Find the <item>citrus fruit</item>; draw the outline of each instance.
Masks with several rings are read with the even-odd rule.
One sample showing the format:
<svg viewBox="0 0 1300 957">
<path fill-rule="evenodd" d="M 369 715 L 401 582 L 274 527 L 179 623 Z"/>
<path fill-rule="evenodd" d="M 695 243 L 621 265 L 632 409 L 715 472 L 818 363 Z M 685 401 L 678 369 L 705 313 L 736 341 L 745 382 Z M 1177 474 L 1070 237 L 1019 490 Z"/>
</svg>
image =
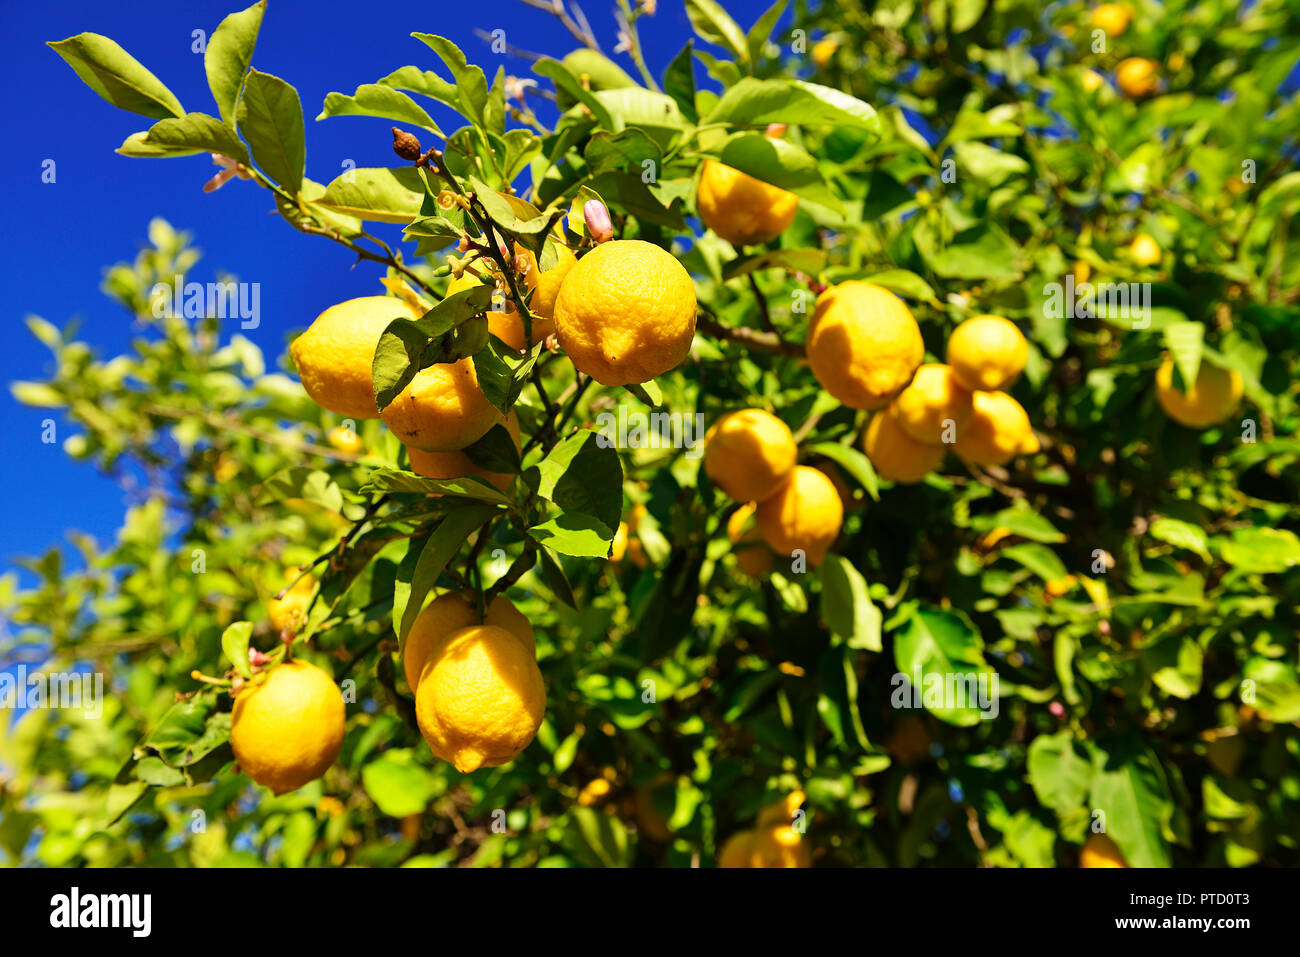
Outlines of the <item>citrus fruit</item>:
<svg viewBox="0 0 1300 957">
<path fill-rule="evenodd" d="M 1122 853 L 1114 841 L 1104 834 L 1094 833 L 1089 836 L 1082 849 L 1079 862 L 1080 868 L 1127 868 Z"/>
<path fill-rule="evenodd" d="M 355 430 L 347 426 L 341 425 L 330 430 L 328 437 L 331 446 L 342 453 L 350 455 L 360 455 L 364 450 L 364 445 L 360 437 Z"/>
<path fill-rule="evenodd" d="M 914 441 L 927 445 L 942 446 L 947 438 L 951 443 L 966 425 L 972 412 L 972 392 L 958 380 L 952 368 L 944 364 L 930 363 L 920 366 L 911 383 L 890 403 L 889 412 L 903 429 Z"/>
<path fill-rule="evenodd" d="M 1242 396 L 1242 380 L 1239 372 L 1224 370 L 1203 360 L 1200 364 L 1195 384 L 1185 393 L 1176 387 L 1173 380 L 1174 364 L 1172 357 L 1166 356 L 1156 375 L 1156 393 L 1158 401 L 1168 416 L 1183 425 L 1193 428 L 1205 428 L 1223 421 L 1235 410 Z"/>
<path fill-rule="evenodd" d="M 770 413 L 759 409 L 745 409 L 725 415 L 712 426 L 706 435 L 704 467 L 710 479 L 728 496 L 739 502 L 761 501 L 775 492 L 789 475 L 796 463 L 797 448 L 789 427 Z"/>
<path fill-rule="evenodd" d="M 803 550 L 814 565 L 820 565 L 827 550 L 839 533 L 843 517 L 843 506 L 833 484 L 825 474 L 807 466 L 796 466 L 784 484 L 771 496 L 758 504 L 756 512 L 759 529 L 764 538 L 778 554 L 789 556 L 797 550 Z"/>
<path fill-rule="evenodd" d="M 532 741 L 543 717 L 546 697 L 542 676 L 532 651 L 509 630 L 491 625 L 474 625 L 451 633 L 433 648 L 421 672 L 416 693 L 417 724 L 436 757 L 451 762 L 462 774 L 510 762 Z"/>
<path fill-rule="evenodd" d="M 694 336 L 697 303 L 692 278 L 677 259 L 657 245 L 639 240 L 614 240 L 599 245 L 571 267 L 556 299 L 554 316 L 559 343 L 569 355 L 576 369 L 605 385 L 614 386 L 644 382 L 677 366 L 687 356 Z"/>
<path fill-rule="evenodd" d="M 809 849 L 803 844 L 801 835 L 788 826 L 770 826 L 738 832 L 725 843 L 719 854 L 718 863 L 719 868 L 806 868 L 810 866 Z"/>
<path fill-rule="evenodd" d="M 859 409 L 880 409 L 909 383 L 924 356 L 924 347 L 919 328 L 909 309 L 897 296 L 882 287 L 862 281 L 848 281 L 828 289 L 818 297 L 810 326 L 806 349 L 807 357 L 816 378 L 833 397 L 845 405 Z"/>
<path fill-rule="evenodd" d="M 863 449 L 879 476 L 888 481 L 910 484 L 920 482 L 929 473 L 939 468 L 946 452 L 944 445 L 928 445 L 917 442 L 899 425 L 897 420 L 887 408 L 872 416 L 863 437 Z"/>
<path fill-rule="evenodd" d="M 422 314 L 415 306 L 397 297 L 371 296 L 348 300 L 326 309 L 290 346 L 290 353 L 306 391 L 319 406 L 337 414 L 356 419 L 371 419 L 379 417 L 372 388 L 372 366 L 375 349 L 384 330 L 394 318 L 418 319 Z"/>
<path fill-rule="evenodd" d="M 823 68 L 833 57 L 839 46 L 839 42 L 832 38 L 823 38 L 814 45 L 811 51 L 811 57 L 815 65 L 819 68 Z"/>
<path fill-rule="evenodd" d="M 1028 358 L 1028 342 L 1017 326 L 1005 318 L 992 315 L 981 315 L 964 320 L 949 337 L 946 359 L 958 381 L 969 390 L 995 391 L 1012 385 L 1022 372 Z"/>
<path fill-rule="evenodd" d="M 1118 66 L 1116 72 L 1116 82 L 1120 89 L 1131 98 L 1139 98 L 1155 92 L 1159 85 L 1158 64 L 1150 59 L 1133 57 L 1123 60 Z"/>
<path fill-rule="evenodd" d="M 382 420 L 407 448 L 436 452 L 459 450 L 481 438 L 492 426 L 503 421 L 502 415 L 486 398 L 478 385 L 475 369 L 471 360 L 463 359 L 453 363 L 438 363 L 420 371 L 383 411 Z"/>
<path fill-rule="evenodd" d="M 1162 252 L 1157 242 L 1146 233 L 1137 235 L 1130 245 L 1129 250 L 1132 259 L 1140 266 L 1152 266 L 1161 262 Z"/>
<path fill-rule="evenodd" d="M 1093 70 L 1089 69 L 1084 71 L 1082 75 L 1081 84 L 1085 92 L 1090 93 L 1094 93 L 1104 85 L 1105 81 L 1102 75 Z"/>
<path fill-rule="evenodd" d="M 292 661 L 273 667 L 262 683 L 247 686 L 236 695 L 233 707 L 230 740 L 236 758 L 241 768 L 256 782 L 271 789 L 277 795 L 293 790 L 321 776 L 339 755 L 344 735 L 345 710 L 341 692 L 329 674 L 320 668 L 305 661 Z"/>
<path fill-rule="evenodd" d="M 729 517 L 726 528 L 728 539 L 733 545 L 732 553 L 742 572 L 751 578 L 759 579 L 770 573 L 774 563 L 773 555 L 763 543 L 761 533 L 756 525 L 751 525 L 750 521 L 756 510 L 756 503 L 750 502 L 741 506 Z"/>
<path fill-rule="evenodd" d="M 1039 450 L 1039 443 L 1032 429 L 1027 413 L 1014 398 L 1003 392 L 976 391 L 973 395 L 973 413 L 967 427 L 952 448 L 962 460 L 985 466 L 1001 465 L 1022 454 L 1030 454 Z"/>
<path fill-rule="evenodd" d="M 1122 35 L 1128 26 L 1133 14 L 1133 10 L 1129 5 L 1120 3 L 1103 3 L 1093 9 L 1090 17 L 1092 26 L 1101 29 L 1110 36 L 1115 37 Z"/>
<path fill-rule="evenodd" d="M 278 631 L 296 632 L 306 619 L 307 613 L 316 584 L 314 576 L 309 573 L 297 580 L 281 598 L 272 597 L 268 603 L 268 616 L 274 628 Z M 297 568 L 291 568 L 286 572 L 285 583 L 294 582 L 301 570 Z"/>
<path fill-rule="evenodd" d="M 719 236 L 736 246 L 765 243 L 773 239 L 790 226 L 797 211 L 798 199 L 796 195 L 714 160 L 705 160 L 697 192 L 697 210 L 702 221 Z"/>
<path fill-rule="evenodd" d="M 421 671 L 431 651 L 451 633 L 479 624 L 477 606 L 473 597 L 448 592 L 439 596 L 423 609 L 412 624 L 403 649 L 403 666 L 409 687 L 414 691 L 418 685 Z M 503 595 L 499 595 L 487 606 L 484 623 L 507 631 L 518 639 L 531 653 L 535 651 L 535 635 L 529 620 Z"/>
<path fill-rule="evenodd" d="M 428 452 L 414 448 L 407 448 L 412 470 L 429 478 L 446 479 L 469 477 L 482 478 L 503 492 L 507 489 L 514 478 L 514 473 L 497 473 L 476 465 L 464 451 Z M 517 450 L 521 450 L 521 435 L 516 414 L 512 409 L 506 418 L 505 424 Z"/>
</svg>

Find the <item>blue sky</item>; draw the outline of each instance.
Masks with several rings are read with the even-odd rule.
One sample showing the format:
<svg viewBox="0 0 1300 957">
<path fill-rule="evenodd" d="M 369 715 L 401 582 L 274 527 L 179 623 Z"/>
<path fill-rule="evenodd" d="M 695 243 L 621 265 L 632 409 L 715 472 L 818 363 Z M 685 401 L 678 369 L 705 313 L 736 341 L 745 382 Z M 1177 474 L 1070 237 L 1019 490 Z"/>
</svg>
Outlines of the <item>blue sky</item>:
<svg viewBox="0 0 1300 957">
<path fill-rule="evenodd" d="M 261 285 L 261 326 L 246 332 L 273 361 L 283 351 L 286 332 L 304 326 L 334 301 L 379 292 L 377 263 L 350 268 L 353 259 L 337 245 L 299 234 L 271 215 L 268 193 L 239 180 L 210 195 L 200 189 L 215 170 L 207 156 L 166 160 L 127 159 L 112 152 L 130 134 L 147 127 L 151 121 L 113 108 L 90 91 L 45 43 L 88 31 L 109 35 L 166 83 L 188 109 L 215 113 L 199 53 L 192 52 L 194 30 L 212 31 L 224 16 L 248 2 L 136 0 L 127 5 L 61 0 L 57 3 L 8 4 L 0 16 L 8 53 L 0 65 L 10 135 L 0 156 L 9 233 L 0 266 L 7 348 L 0 351 L 3 476 L 4 521 L 0 521 L 0 568 L 10 569 L 18 556 L 38 554 L 74 528 L 110 542 L 126 508 L 123 491 L 91 466 L 68 460 L 60 443 L 74 431 L 56 416 L 59 443 L 41 444 L 41 423 L 51 412 L 21 406 L 9 395 L 8 382 L 40 378 L 52 371 L 50 353 L 29 334 L 22 319 L 36 313 L 61 327 L 74 317 L 81 319 L 80 336 L 105 357 L 125 351 L 134 335 L 131 318 L 99 292 L 103 266 L 135 257 L 154 215 L 192 233 L 204 256 L 193 279 L 207 282 L 219 268 Z M 473 31 L 504 29 L 507 42 L 540 53 L 561 56 L 576 44 L 554 17 L 514 0 L 487 0 L 455 6 L 456 16 L 446 17 L 447 3 L 415 5 L 400 13 L 393 6 L 270 0 L 254 58 L 257 69 L 278 75 L 298 87 L 307 119 L 307 175 L 328 183 L 349 159 L 361 166 L 396 166 L 381 120 L 346 117 L 314 122 L 328 91 L 349 92 L 406 64 L 435 69 L 435 56 L 408 33 L 421 30 L 448 36 L 491 76 L 500 62 L 515 75 L 531 75 L 525 61 L 496 55 Z M 641 22 L 646 58 L 657 77 L 691 32 L 681 0 L 661 0 L 657 14 Z M 617 42 L 612 1 L 588 0 L 583 7 L 607 55 Z M 771 0 L 728 0 L 727 7 L 746 29 Z M 41 182 L 45 160 L 55 162 L 55 183 Z M 436 119 L 455 128 L 454 120 L 426 102 Z"/>
</svg>

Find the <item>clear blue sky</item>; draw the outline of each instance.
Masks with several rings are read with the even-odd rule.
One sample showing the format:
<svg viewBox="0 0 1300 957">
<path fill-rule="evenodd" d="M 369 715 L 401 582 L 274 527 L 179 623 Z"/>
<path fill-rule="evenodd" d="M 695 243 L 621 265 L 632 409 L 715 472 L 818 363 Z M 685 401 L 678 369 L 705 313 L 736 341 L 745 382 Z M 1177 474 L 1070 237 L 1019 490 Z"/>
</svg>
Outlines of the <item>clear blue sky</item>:
<svg viewBox="0 0 1300 957">
<path fill-rule="evenodd" d="M 38 554 L 74 528 L 110 542 L 125 510 L 123 491 L 88 464 L 73 463 L 60 444 L 73 430 L 59 419 L 59 444 L 41 444 L 41 422 L 51 412 L 18 405 L 6 384 L 50 373 L 50 353 L 27 332 L 22 318 L 35 313 L 62 327 L 75 316 L 82 321 L 80 336 L 106 357 L 125 351 L 133 335 L 131 318 L 99 292 L 103 266 L 135 256 L 154 215 L 192 233 L 204 256 L 193 279 L 208 281 L 218 267 L 261 286 L 262 326 L 248 332 L 272 361 L 283 351 L 286 331 L 304 326 L 331 302 L 377 292 L 378 264 L 351 267 L 351 257 L 337 245 L 300 234 L 270 215 L 269 194 L 239 180 L 210 195 L 200 189 L 215 170 L 207 156 L 166 160 L 127 159 L 112 152 L 129 134 L 148 127 L 150 120 L 112 108 L 86 87 L 45 43 L 88 31 L 112 37 L 168 85 L 188 109 L 215 113 L 200 54 L 191 51 L 193 30 L 212 31 L 224 16 L 252 0 L 133 0 L 128 4 L 62 0 L 56 3 L 6 3 L 0 18 L 6 37 L 6 56 L 0 65 L 8 134 L 0 159 L 0 180 L 6 184 L 6 248 L 0 264 L 6 344 L 0 355 L 3 472 L 0 568 L 11 568 L 17 556 Z M 432 53 L 408 33 L 424 30 L 448 36 L 491 76 L 500 62 L 514 75 L 531 76 L 526 61 L 498 56 L 472 31 L 504 29 L 509 43 L 541 53 L 561 56 L 576 44 L 555 18 L 513 0 L 397 5 L 270 0 L 254 58 L 256 68 L 278 75 L 298 87 L 307 120 L 307 174 L 328 183 L 349 157 L 359 166 L 396 166 L 381 120 L 345 117 L 315 122 L 326 94 L 376 80 L 404 64 L 440 69 Z M 657 77 L 691 32 L 681 0 L 661 0 L 657 14 L 641 22 L 647 60 Z M 582 5 L 607 55 L 617 42 L 612 0 L 587 0 Z M 771 0 L 728 0 L 726 5 L 746 29 Z M 55 184 L 41 183 L 42 163 L 49 158 L 57 163 Z M 456 128 L 451 116 L 426 100 L 425 106 L 446 128 Z"/>
</svg>

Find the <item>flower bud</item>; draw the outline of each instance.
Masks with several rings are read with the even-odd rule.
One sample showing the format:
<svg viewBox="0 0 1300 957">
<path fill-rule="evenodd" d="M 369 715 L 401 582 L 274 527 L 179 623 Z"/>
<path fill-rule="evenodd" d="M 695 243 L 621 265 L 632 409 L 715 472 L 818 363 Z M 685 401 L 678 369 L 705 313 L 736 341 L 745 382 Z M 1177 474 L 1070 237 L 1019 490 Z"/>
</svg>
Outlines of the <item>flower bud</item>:
<svg viewBox="0 0 1300 957">
<path fill-rule="evenodd" d="M 765 137 L 776 139 L 783 137 L 787 130 L 787 124 L 781 123 L 773 123 L 768 125 L 765 131 Z"/>
<path fill-rule="evenodd" d="M 598 200 L 589 200 L 584 205 L 584 214 L 585 222 L 588 233 L 597 244 L 612 240 L 613 232 L 611 220 L 606 206 Z"/>
</svg>

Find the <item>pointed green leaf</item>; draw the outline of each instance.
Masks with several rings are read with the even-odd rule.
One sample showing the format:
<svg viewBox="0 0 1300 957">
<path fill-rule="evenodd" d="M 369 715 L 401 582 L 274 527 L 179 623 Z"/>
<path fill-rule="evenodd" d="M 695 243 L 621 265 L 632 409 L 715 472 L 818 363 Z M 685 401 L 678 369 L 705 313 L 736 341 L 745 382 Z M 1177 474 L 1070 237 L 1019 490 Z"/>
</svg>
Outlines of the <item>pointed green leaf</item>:
<svg viewBox="0 0 1300 957">
<path fill-rule="evenodd" d="M 233 126 L 236 120 L 237 103 L 252 57 L 266 5 L 264 0 L 260 0 L 248 8 L 225 17 L 211 36 L 204 51 L 204 64 L 209 87 L 217 104 L 221 119 L 227 124 Z"/>
<path fill-rule="evenodd" d="M 237 109 L 238 127 L 250 147 L 254 161 L 269 176 L 288 191 L 296 193 L 300 190 L 305 168 L 304 124 L 299 96 L 295 88 L 281 79 L 254 69 L 249 72 Z"/>
<path fill-rule="evenodd" d="M 92 33 L 83 33 L 64 40 L 46 43 L 68 63 L 82 80 L 104 99 L 118 108 L 156 119 L 183 116 L 185 112 L 179 101 L 163 83 L 115 42 L 107 37 Z"/>
</svg>

